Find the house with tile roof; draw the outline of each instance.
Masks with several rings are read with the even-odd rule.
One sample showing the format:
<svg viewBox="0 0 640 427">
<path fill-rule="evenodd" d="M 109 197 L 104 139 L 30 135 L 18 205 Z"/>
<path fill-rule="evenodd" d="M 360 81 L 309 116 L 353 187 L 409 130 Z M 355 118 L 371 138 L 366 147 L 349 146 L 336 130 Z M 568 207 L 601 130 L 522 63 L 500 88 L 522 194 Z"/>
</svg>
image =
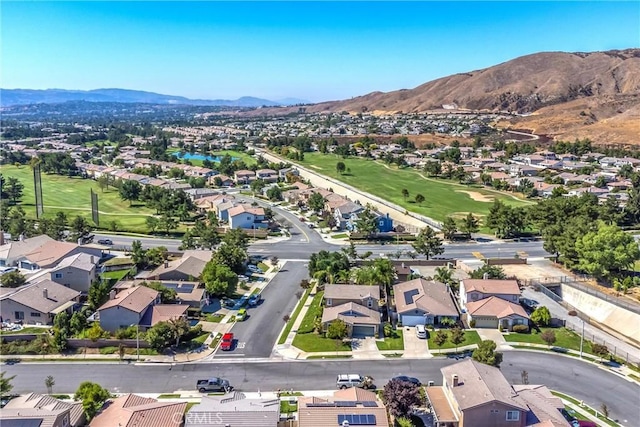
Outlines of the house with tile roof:
<svg viewBox="0 0 640 427">
<path fill-rule="evenodd" d="M 170 261 L 165 261 L 163 265 L 159 266 L 151 272 L 139 275 L 141 277 L 149 280 L 170 281 L 193 281 L 199 278 L 207 262 L 212 258 L 212 251 L 195 250 L 193 251 L 186 251 L 181 258 Z"/>
<path fill-rule="evenodd" d="M 460 282 L 460 287 L 459 291 L 461 307 L 465 309 L 468 302 L 478 301 L 493 296 L 497 297 L 515 304 L 519 303 L 520 289 L 517 280 L 483 279 L 465 279 Z"/>
<path fill-rule="evenodd" d="M 9 400 L 0 413 L 0 425 L 9 427 L 13 426 L 20 427 L 29 427 L 33 426 L 42 427 L 79 427 L 85 425 L 86 419 L 81 402 L 68 403 L 55 398 L 49 395 L 45 395 L 34 393 L 19 396 Z"/>
<path fill-rule="evenodd" d="M 529 316 L 520 304 L 507 301 L 495 296 L 476 301 L 468 302 L 466 306 L 469 323 L 473 325 L 477 328 L 497 328 L 511 330 L 516 325 L 529 325 Z"/>
<path fill-rule="evenodd" d="M 340 320 L 344 322 L 347 326 L 347 335 L 350 337 L 374 336 L 375 337 L 379 336 L 381 329 L 381 313 L 377 310 L 371 309 L 354 302 L 348 302 L 337 306 L 325 307 L 322 314 L 321 323 L 325 331 L 333 321 Z"/>
<path fill-rule="evenodd" d="M 21 321 L 26 324 L 51 324 L 56 314 L 66 310 L 70 315 L 78 304 L 82 293 L 46 279 L 35 283 L 30 283 L 14 289 L 7 289 L 0 297 L 0 319 L 4 322 L 10 322 Z"/>
<path fill-rule="evenodd" d="M 34 237 L 16 241 L 8 241 L 0 246 L 0 267 L 9 267 L 18 266 L 18 261 L 29 253 L 31 253 L 39 247 L 48 242 L 54 241 L 55 240 L 46 235 L 40 235 Z"/>
<path fill-rule="evenodd" d="M 187 407 L 187 402 L 162 402 L 152 398 L 148 398 L 133 394 L 126 394 L 115 399 L 108 401 L 97 415 L 92 420 L 88 427 L 179 427 L 183 426 L 184 414 Z"/>
<path fill-rule="evenodd" d="M 242 393 L 235 391 L 228 394 L 217 396 L 203 396 L 200 403 L 195 405 L 186 413 L 184 427 L 222 426 L 237 427 L 277 427 L 280 419 L 280 399 L 249 399 Z"/>
<path fill-rule="evenodd" d="M 354 387 L 334 392 L 332 396 L 322 397 L 298 397 L 298 427 L 319 427 L 334 426 L 338 427 L 347 425 L 354 426 L 358 425 L 365 426 L 389 427 L 389 422 L 385 405 L 374 392 Z"/>
<path fill-rule="evenodd" d="M 425 389 L 428 402 L 432 409 L 434 427 L 558 427 L 570 427 L 569 422 L 563 419 L 561 411 L 564 407 L 561 401 L 553 396 L 545 386 L 512 386 L 498 368 L 467 359 L 467 360 L 442 368 L 443 386 L 430 386 Z"/>
<path fill-rule="evenodd" d="M 374 310 L 378 310 L 379 306 L 380 294 L 380 286 L 365 286 L 346 284 L 326 284 L 323 297 L 325 302 L 325 307 L 332 307 L 341 305 L 349 302 L 353 302 Z"/>
<path fill-rule="evenodd" d="M 395 309 L 403 326 L 410 326 L 430 324 L 440 324 L 445 317 L 457 321 L 459 317 L 458 309 L 455 304 L 450 290 L 448 286 L 439 282 L 422 278 L 418 278 L 412 280 L 397 284 L 393 286 L 395 303 Z"/>
<path fill-rule="evenodd" d="M 147 310 L 151 307 L 160 303 L 160 293 L 154 290 L 144 286 L 136 286 L 117 293 L 113 289 L 110 294 L 110 299 L 97 309 L 100 325 L 104 330 L 113 332 L 121 328 L 126 328 L 132 325 L 140 325 L 142 318 Z"/>
<path fill-rule="evenodd" d="M 96 278 L 96 271 L 98 260 L 95 256 L 84 253 L 79 253 L 65 258 L 55 267 L 48 273 L 49 279 L 55 282 L 80 292 L 87 295 L 91 284 Z"/>
<path fill-rule="evenodd" d="M 256 179 L 256 174 L 254 171 L 248 170 L 239 170 L 234 173 L 235 182 L 238 184 L 249 184 Z"/>
<path fill-rule="evenodd" d="M 265 220 L 265 210 L 261 207 L 255 207 L 245 204 L 240 204 L 228 210 L 228 219 L 230 228 L 235 229 L 240 228 L 244 229 L 265 228 L 269 225 Z"/>
</svg>

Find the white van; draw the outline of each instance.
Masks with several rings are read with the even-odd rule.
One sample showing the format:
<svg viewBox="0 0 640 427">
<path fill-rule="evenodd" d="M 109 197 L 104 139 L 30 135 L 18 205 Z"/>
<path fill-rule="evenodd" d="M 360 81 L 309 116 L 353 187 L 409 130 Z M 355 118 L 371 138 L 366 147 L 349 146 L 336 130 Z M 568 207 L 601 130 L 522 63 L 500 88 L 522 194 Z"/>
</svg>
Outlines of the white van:
<svg viewBox="0 0 640 427">
<path fill-rule="evenodd" d="M 417 337 L 422 339 L 426 339 L 427 337 L 427 332 L 425 326 L 419 324 L 415 326 L 416 334 Z"/>
</svg>

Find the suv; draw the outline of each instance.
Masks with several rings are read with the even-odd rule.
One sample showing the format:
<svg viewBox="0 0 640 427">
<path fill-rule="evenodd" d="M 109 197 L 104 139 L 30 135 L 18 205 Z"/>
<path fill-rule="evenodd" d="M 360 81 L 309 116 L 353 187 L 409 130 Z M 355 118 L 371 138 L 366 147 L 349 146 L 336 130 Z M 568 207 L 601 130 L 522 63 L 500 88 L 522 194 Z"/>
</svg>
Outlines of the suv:
<svg viewBox="0 0 640 427">
<path fill-rule="evenodd" d="M 373 378 L 366 376 L 364 377 L 358 374 L 342 374 L 337 376 L 336 385 L 338 389 L 344 389 L 352 387 L 357 387 L 367 389 L 371 388 L 375 388 L 372 382 Z"/>
</svg>

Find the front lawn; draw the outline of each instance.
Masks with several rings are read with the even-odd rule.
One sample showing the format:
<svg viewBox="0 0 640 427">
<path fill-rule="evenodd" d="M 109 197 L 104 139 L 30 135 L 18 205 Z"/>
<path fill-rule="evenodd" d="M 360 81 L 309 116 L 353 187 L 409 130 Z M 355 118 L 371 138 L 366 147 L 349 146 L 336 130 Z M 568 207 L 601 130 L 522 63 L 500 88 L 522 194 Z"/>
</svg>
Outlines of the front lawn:
<svg viewBox="0 0 640 427">
<path fill-rule="evenodd" d="M 541 328 L 539 333 L 535 329 L 530 333 L 515 333 L 511 332 L 503 337 L 508 342 L 516 342 L 546 345 L 548 344 L 542 340 L 541 335 L 546 330 L 551 330 L 555 332 L 556 340 L 553 346 L 579 351 L 581 339 L 579 335 L 565 328 L 556 328 L 545 327 Z M 592 353 L 591 344 L 588 340 L 584 340 L 583 352 Z"/>
<path fill-rule="evenodd" d="M 296 334 L 293 343 L 294 346 L 305 352 L 322 352 L 345 351 L 352 351 L 350 343 L 323 337 L 315 333 L 306 333 L 304 334 Z"/>
<path fill-rule="evenodd" d="M 465 336 L 465 340 L 460 344 L 457 347 L 458 348 L 474 344 L 478 344 L 482 341 L 480 337 L 476 331 L 464 331 Z M 433 339 L 435 335 L 435 331 L 430 330 L 432 331 L 428 331 L 429 335 L 428 342 L 429 350 L 435 350 L 456 348 L 456 345 L 455 345 L 448 340 L 441 346 L 437 346 L 434 342 Z M 448 333 L 449 338 L 451 333 Z"/>
<path fill-rule="evenodd" d="M 0 335 L 6 335 L 27 334 L 39 334 L 46 333 L 48 332 L 50 328 L 36 327 L 25 327 L 19 330 L 1 330 Z"/>
<path fill-rule="evenodd" d="M 383 351 L 388 350 L 404 350 L 403 333 L 396 331 L 394 331 L 392 336 L 384 338 L 384 341 L 376 340 L 376 344 L 379 350 Z"/>
<path fill-rule="evenodd" d="M 207 314 L 205 317 L 205 321 L 215 323 L 219 323 L 224 317 L 224 315 L 216 313 L 214 314 Z"/>
<path fill-rule="evenodd" d="M 314 326 L 316 318 L 322 316 L 322 304 L 324 291 L 321 291 L 316 293 L 298 329 L 297 334 L 303 334 L 310 333 L 314 331 Z"/>
<path fill-rule="evenodd" d="M 293 324 L 300 313 L 305 303 L 310 292 L 310 289 L 306 289 L 304 293 L 297 305 L 293 313 L 290 317 L 286 324 L 285 328 L 282 333 L 278 341 L 278 345 L 284 344 L 292 328 Z"/>
<path fill-rule="evenodd" d="M 268 265 L 263 262 L 259 262 L 257 266 L 263 273 L 265 273 L 271 268 Z"/>
</svg>

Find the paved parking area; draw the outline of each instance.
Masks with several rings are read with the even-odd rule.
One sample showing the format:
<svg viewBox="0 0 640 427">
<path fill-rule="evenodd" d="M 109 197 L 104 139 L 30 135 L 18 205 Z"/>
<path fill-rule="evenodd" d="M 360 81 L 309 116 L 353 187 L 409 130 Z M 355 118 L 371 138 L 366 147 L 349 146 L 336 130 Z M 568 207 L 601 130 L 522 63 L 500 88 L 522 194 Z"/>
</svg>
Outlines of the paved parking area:
<svg viewBox="0 0 640 427">
<path fill-rule="evenodd" d="M 419 358 L 433 357 L 428 350 L 427 339 L 421 339 L 416 336 L 415 328 L 406 326 L 402 328 L 404 343 L 404 353 L 403 357 L 412 358 L 421 357 Z"/>
</svg>

